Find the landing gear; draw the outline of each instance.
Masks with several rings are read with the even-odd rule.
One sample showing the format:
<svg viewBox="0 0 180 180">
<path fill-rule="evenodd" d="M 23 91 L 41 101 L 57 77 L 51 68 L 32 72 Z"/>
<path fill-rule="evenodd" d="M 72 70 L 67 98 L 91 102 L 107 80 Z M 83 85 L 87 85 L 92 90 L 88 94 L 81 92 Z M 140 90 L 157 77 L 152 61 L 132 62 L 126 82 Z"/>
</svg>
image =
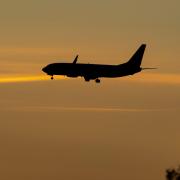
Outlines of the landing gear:
<svg viewBox="0 0 180 180">
<path fill-rule="evenodd" d="M 100 83 L 101 82 L 100 79 L 96 78 L 97 79 L 93 78 L 84 77 L 85 81 L 88 82 L 91 80 L 95 80 L 96 83 Z"/>
<path fill-rule="evenodd" d="M 85 81 L 88 82 L 90 81 L 90 79 L 86 77 L 84 77 Z"/>
<path fill-rule="evenodd" d="M 52 74 L 51 79 L 52 81 L 54 78 Z"/>
<path fill-rule="evenodd" d="M 100 79 L 96 79 L 95 81 L 96 83 L 100 83 Z"/>
</svg>

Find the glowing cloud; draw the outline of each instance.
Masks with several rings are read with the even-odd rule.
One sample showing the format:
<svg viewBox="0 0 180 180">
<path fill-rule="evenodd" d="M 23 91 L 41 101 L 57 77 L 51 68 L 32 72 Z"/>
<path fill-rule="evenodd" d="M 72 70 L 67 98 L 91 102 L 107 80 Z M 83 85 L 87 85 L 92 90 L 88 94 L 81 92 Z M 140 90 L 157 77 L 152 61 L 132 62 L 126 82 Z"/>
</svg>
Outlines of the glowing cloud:
<svg viewBox="0 0 180 180">
<path fill-rule="evenodd" d="M 180 84 L 180 74 L 167 74 L 149 73 L 145 73 L 143 74 L 138 74 L 132 77 L 127 77 L 123 80 L 126 80 L 134 82 L 149 83 L 166 84 L 178 84 L 176 85 Z"/>
<path fill-rule="evenodd" d="M 132 76 L 130 76 L 122 78 L 119 78 L 117 79 L 125 82 L 131 82 L 146 83 L 150 83 L 165 84 L 180 85 L 180 74 L 159 74 L 143 73 L 145 74 L 140 74 Z M 14 75 L 15 76 L 11 75 L 12 76 L 0 76 L 0 83 L 14 83 L 39 81 L 45 81 L 50 80 L 50 77 L 45 75 L 35 75 L 37 76 L 30 75 L 32 76 L 24 75 L 20 76 Z M 63 76 L 56 76 L 55 79 L 60 80 L 62 80 L 69 79 Z"/>
<path fill-rule="evenodd" d="M 11 74 L 11 77 L 0 77 L 0 83 L 11 83 L 26 82 L 41 81 L 51 80 L 50 79 L 50 77 L 41 75 L 37 76 L 23 76 L 25 75 L 19 76 L 12 76 Z M 58 77 L 55 79 L 65 79 L 65 77 Z"/>
</svg>

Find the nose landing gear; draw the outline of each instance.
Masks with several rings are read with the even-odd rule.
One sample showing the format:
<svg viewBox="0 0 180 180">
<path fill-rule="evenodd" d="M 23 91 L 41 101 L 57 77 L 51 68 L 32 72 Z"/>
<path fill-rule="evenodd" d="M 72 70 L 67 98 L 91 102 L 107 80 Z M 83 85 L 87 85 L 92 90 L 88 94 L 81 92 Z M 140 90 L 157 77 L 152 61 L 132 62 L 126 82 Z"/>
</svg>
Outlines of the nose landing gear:
<svg viewBox="0 0 180 180">
<path fill-rule="evenodd" d="M 51 79 L 52 81 L 54 78 L 52 74 Z"/>
</svg>

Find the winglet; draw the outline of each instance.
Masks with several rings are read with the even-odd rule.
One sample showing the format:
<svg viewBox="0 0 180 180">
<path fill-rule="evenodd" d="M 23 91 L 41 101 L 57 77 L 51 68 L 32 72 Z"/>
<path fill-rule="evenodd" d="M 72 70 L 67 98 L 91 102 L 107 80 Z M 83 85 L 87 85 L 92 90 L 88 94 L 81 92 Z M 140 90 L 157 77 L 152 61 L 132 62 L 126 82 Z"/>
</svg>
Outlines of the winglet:
<svg viewBox="0 0 180 180">
<path fill-rule="evenodd" d="M 77 55 L 74 60 L 73 63 L 74 64 L 76 64 L 78 59 L 79 55 Z"/>
</svg>

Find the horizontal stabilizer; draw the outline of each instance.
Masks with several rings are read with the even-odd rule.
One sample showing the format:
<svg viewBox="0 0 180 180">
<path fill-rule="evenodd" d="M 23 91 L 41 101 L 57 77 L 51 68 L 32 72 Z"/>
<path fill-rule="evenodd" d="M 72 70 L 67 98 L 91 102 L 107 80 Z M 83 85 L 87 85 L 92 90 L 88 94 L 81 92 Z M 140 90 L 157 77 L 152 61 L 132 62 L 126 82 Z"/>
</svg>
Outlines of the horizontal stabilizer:
<svg viewBox="0 0 180 180">
<path fill-rule="evenodd" d="M 143 70 L 151 70 L 156 69 L 158 68 L 140 68 Z"/>
</svg>

